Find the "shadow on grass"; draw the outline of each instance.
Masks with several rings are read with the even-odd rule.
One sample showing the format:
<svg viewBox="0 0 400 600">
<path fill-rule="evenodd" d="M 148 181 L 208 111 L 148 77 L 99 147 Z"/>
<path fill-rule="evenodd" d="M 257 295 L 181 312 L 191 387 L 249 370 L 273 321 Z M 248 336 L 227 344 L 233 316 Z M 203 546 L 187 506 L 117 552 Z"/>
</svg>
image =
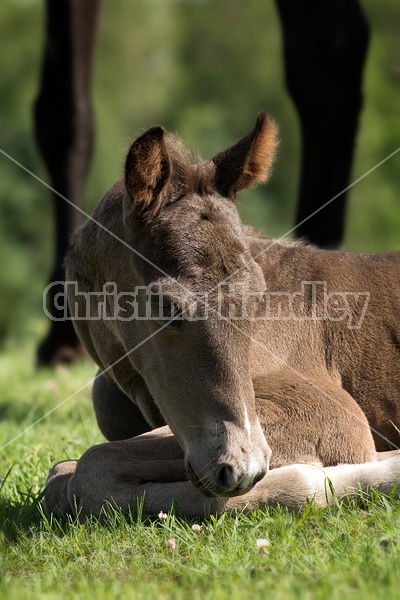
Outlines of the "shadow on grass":
<svg viewBox="0 0 400 600">
<path fill-rule="evenodd" d="M 76 517 L 53 514 L 48 518 L 44 513 L 43 506 L 44 488 L 38 495 L 31 491 L 23 492 L 19 492 L 20 501 L 11 500 L 1 495 L 1 491 L 2 486 L 0 486 L 0 535 L 6 544 L 16 543 L 22 537 L 33 537 L 41 531 L 46 531 L 58 537 L 62 537 L 68 533 L 72 527 L 80 526 L 80 522 Z"/>
<path fill-rule="evenodd" d="M 83 527 L 87 530 L 107 529 L 112 531 L 114 529 L 119 530 L 127 526 L 138 525 L 150 526 L 156 522 L 160 522 L 159 517 L 146 515 L 143 511 L 144 499 L 138 502 L 136 509 L 128 511 L 124 511 L 109 503 L 99 518 L 92 516 L 62 515 L 56 512 L 49 517 L 44 514 L 42 502 L 45 492 L 44 488 L 38 495 L 30 490 L 23 492 L 19 491 L 20 500 L 14 500 L 4 497 L 3 488 L 9 472 L 0 485 L 0 535 L 6 544 L 16 543 L 21 537 L 25 538 L 34 537 L 40 531 L 45 531 L 56 537 L 63 537 L 68 534 L 74 529 Z M 168 520 L 173 516 L 188 522 L 193 520 L 183 517 L 178 507 L 173 507 L 168 515 Z"/>
<path fill-rule="evenodd" d="M 12 501 L 4 497 L 0 497 L 0 531 L 3 535 L 6 542 L 15 542 L 22 533 L 26 534 L 40 525 L 43 518 L 43 513 L 41 509 L 41 503 L 43 496 L 43 492 L 36 496 L 32 493 L 20 493 L 21 501 Z"/>
</svg>

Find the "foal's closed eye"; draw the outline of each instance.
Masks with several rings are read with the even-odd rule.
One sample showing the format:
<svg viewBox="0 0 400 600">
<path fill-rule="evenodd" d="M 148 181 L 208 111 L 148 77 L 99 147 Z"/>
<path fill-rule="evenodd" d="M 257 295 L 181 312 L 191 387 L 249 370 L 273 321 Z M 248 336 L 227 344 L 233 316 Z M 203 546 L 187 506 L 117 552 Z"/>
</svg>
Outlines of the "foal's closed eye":
<svg viewBox="0 0 400 600">
<path fill-rule="evenodd" d="M 165 324 L 169 328 L 177 328 L 181 327 L 182 323 L 182 320 L 180 319 L 175 318 Z"/>
<path fill-rule="evenodd" d="M 160 297 L 153 298 L 151 302 L 151 312 L 154 319 L 160 327 L 162 326 L 166 328 L 178 328 L 182 325 L 182 321 L 181 317 L 183 308 L 175 302 L 171 301 L 164 296 L 158 296 Z"/>
</svg>

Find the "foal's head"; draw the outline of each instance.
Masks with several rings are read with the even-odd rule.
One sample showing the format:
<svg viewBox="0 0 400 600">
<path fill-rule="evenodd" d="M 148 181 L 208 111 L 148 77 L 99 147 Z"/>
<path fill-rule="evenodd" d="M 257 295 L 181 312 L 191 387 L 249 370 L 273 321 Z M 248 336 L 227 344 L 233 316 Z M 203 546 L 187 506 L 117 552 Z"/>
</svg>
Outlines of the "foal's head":
<svg viewBox="0 0 400 600">
<path fill-rule="evenodd" d="M 261 269 L 252 258 L 235 203 L 238 191 L 267 179 L 276 148 L 276 126 L 262 113 L 258 117 L 254 130 L 209 161 L 193 161 L 179 140 L 169 135 L 159 126 L 151 127 L 133 143 L 128 153 L 125 172 L 124 225 L 128 240 L 146 260 L 133 253 L 131 258 L 135 281 L 151 288 L 151 299 L 143 297 L 141 303 L 151 303 L 153 318 L 125 325 L 141 329 L 143 338 L 151 336 L 136 352 L 138 367 L 159 409 L 183 448 L 189 477 L 204 493 L 228 496 L 247 492 L 267 472 L 270 453 L 255 412 L 255 401 L 250 371 L 249 352 L 254 322 L 249 318 L 232 320 L 232 310 L 239 314 L 243 300 L 239 290 L 253 295 L 265 291 L 265 283 Z M 234 294 L 228 284 L 236 286 Z"/>
</svg>

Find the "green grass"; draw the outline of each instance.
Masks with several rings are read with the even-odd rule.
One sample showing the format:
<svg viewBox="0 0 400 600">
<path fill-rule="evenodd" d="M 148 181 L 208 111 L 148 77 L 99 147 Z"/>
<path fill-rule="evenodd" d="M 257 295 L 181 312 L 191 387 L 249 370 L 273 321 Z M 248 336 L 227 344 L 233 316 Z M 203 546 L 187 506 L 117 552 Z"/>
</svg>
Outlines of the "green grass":
<svg viewBox="0 0 400 600">
<path fill-rule="evenodd" d="M 0 356 L 0 448 L 0 475 L 5 478 L 0 489 L 0 598 L 16 600 L 30 598 L 215 598 L 219 599 L 288 598 L 397 598 L 400 576 L 400 505 L 394 500 L 375 495 L 360 506 L 353 504 L 321 509 L 310 506 L 300 515 L 293 515 L 282 509 L 261 511 L 248 515 L 226 515 L 204 522 L 200 533 L 193 532 L 191 526 L 195 521 L 172 515 L 164 522 L 147 518 L 139 513 L 126 518 L 117 513 L 112 514 L 106 524 L 47 521 L 41 513 L 40 496 L 48 469 L 55 461 L 79 456 L 90 445 L 102 440 L 92 411 L 89 386 L 72 395 L 95 375 L 95 369 L 90 362 L 54 372 L 34 372 L 32 346 L 10 348 Z M 256 545 L 257 538 L 267 538 L 271 545 L 261 554 Z M 11 443 L 13 439 L 70 396 L 66 402 Z M 172 538 L 177 542 L 174 550 L 167 548 L 166 541 Z"/>
</svg>

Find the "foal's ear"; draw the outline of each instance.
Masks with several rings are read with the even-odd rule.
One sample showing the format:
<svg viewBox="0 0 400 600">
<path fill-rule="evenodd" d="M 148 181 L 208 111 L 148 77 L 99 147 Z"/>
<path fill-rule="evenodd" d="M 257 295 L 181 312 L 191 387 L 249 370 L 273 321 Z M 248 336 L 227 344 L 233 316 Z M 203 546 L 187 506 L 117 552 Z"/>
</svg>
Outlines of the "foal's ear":
<svg viewBox="0 0 400 600">
<path fill-rule="evenodd" d="M 268 117 L 264 111 L 258 114 L 255 129 L 233 145 L 215 156 L 212 160 L 216 166 L 216 174 L 215 179 L 217 187 L 226 195 L 232 197 L 239 191 L 259 183 L 266 182 L 270 175 L 278 144 L 278 128 L 275 122 Z"/>
<path fill-rule="evenodd" d="M 171 171 L 171 166 L 165 142 L 165 130 L 160 126 L 156 125 L 146 131 L 134 141 L 128 152 L 125 165 L 125 183 L 126 189 L 133 202 L 134 210 L 141 214 L 148 212 L 155 212 L 161 207 L 162 201 L 160 195 L 169 178 Z"/>
</svg>

